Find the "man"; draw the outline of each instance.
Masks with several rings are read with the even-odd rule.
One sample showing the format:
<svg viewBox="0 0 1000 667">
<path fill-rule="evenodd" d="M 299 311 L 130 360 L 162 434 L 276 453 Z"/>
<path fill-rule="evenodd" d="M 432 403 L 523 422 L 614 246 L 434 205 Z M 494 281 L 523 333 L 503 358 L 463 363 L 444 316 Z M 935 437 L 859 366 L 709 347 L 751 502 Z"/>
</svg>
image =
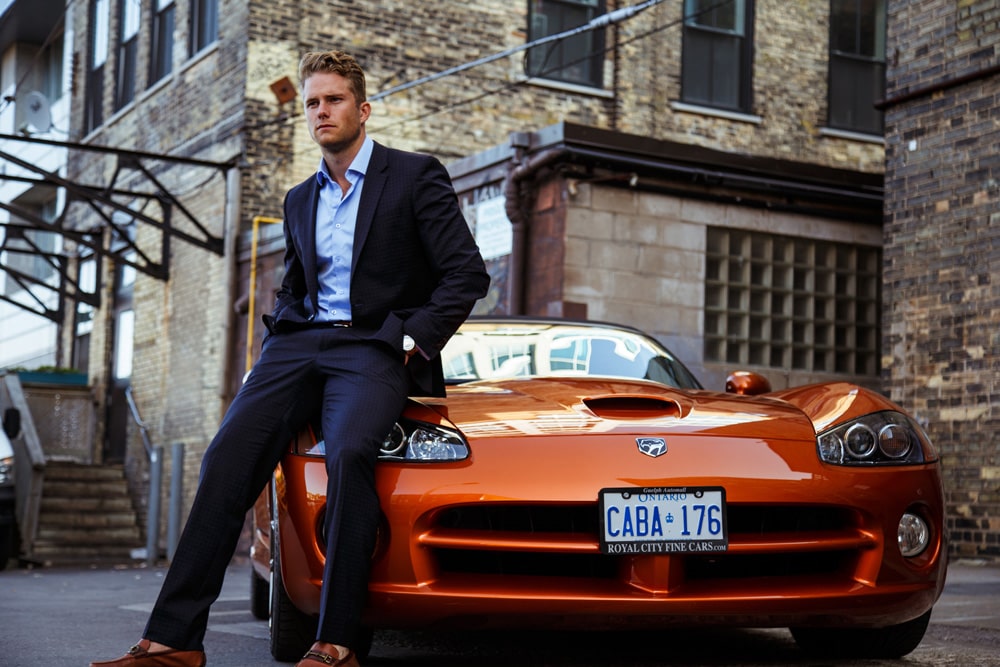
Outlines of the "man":
<svg viewBox="0 0 1000 667">
<path fill-rule="evenodd" d="M 300 62 L 300 83 L 309 131 L 323 154 L 318 173 L 290 190 L 284 202 L 285 273 L 272 315 L 263 317 L 268 328 L 260 358 L 231 405 L 203 460 L 201 483 L 175 555 L 141 641 L 119 660 L 91 663 L 91 667 L 204 667 L 203 641 L 210 606 L 218 596 L 247 512 L 269 479 L 291 436 L 320 396 L 328 478 L 327 549 L 317 640 L 297 667 L 358 666 L 351 648 L 359 627 L 379 514 L 373 474 L 379 445 L 403 409 L 407 394 L 444 395 L 443 375 L 438 353 L 486 291 L 490 281 L 481 256 L 462 215 L 447 172 L 435 158 L 385 148 L 366 137 L 365 124 L 370 114 L 363 71 L 352 57 L 341 52 L 307 53 Z"/>
</svg>

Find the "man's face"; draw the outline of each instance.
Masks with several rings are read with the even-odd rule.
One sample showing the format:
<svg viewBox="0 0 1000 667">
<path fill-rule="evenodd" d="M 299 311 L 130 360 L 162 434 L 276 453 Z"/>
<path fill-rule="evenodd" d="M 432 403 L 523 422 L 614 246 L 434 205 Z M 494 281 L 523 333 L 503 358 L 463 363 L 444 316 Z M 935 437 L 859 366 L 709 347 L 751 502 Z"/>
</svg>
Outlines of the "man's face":
<svg viewBox="0 0 1000 667">
<path fill-rule="evenodd" d="M 363 127 L 370 114 L 370 105 L 366 102 L 358 103 L 346 78 L 336 73 L 318 72 L 308 77 L 303 84 L 303 93 L 304 105 L 309 131 L 312 138 L 324 151 L 336 154 L 354 146 L 363 135 Z"/>
</svg>

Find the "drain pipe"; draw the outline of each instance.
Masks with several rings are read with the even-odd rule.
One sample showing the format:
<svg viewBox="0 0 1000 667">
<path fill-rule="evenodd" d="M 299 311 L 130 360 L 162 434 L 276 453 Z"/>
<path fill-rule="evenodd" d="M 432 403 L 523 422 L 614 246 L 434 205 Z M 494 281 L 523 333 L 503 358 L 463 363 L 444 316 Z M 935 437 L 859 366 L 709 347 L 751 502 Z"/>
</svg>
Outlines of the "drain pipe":
<svg viewBox="0 0 1000 667">
<path fill-rule="evenodd" d="M 527 255 L 527 230 L 533 215 L 534 189 L 524 182 L 544 168 L 557 161 L 567 154 L 566 148 L 550 148 L 532 156 L 526 155 L 530 149 L 533 133 L 512 132 L 509 137 L 513 153 L 504 182 L 505 212 L 512 226 L 512 243 L 508 314 L 516 315 L 524 314 L 524 287 L 528 268 Z"/>
</svg>

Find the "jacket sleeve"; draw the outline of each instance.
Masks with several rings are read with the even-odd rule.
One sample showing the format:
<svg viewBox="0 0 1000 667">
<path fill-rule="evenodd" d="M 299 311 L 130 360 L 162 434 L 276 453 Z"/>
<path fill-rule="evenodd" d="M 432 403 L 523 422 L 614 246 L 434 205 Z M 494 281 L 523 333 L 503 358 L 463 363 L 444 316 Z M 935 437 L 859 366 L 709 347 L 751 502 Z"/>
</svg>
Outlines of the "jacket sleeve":
<svg viewBox="0 0 1000 667">
<path fill-rule="evenodd" d="M 457 197 L 447 171 L 437 159 L 425 156 L 418 170 L 414 192 L 414 211 L 419 237 L 426 257 L 436 278 L 436 284 L 427 301 L 406 318 L 403 328 L 405 332 L 414 338 L 422 353 L 429 357 L 436 356 L 447 341 L 469 315 L 476 301 L 487 293 L 490 278 L 476 242 L 459 206 Z"/>
<path fill-rule="evenodd" d="M 274 307 L 270 317 L 264 316 L 264 323 L 272 333 L 276 331 L 277 323 L 283 320 L 302 321 L 306 316 L 303 306 L 308 297 L 308 286 L 303 263 L 299 255 L 299 247 L 293 235 L 289 202 L 295 191 L 294 189 L 285 196 L 283 208 L 284 212 L 283 229 L 285 246 L 284 261 L 284 272 L 280 286 L 276 294 Z"/>
</svg>

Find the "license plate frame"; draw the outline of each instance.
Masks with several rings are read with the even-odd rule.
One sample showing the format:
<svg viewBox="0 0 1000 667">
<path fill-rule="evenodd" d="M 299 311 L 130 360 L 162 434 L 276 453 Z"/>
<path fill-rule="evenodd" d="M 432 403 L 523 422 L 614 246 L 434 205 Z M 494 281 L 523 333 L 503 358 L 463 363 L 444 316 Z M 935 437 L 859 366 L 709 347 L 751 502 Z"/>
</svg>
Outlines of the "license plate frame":
<svg viewBox="0 0 1000 667">
<path fill-rule="evenodd" d="M 603 554 L 657 554 L 725 552 L 728 548 L 728 536 L 725 489 L 720 486 L 683 486 L 679 487 L 621 487 L 601 489 L 599 494 L 600 520 L 600 549 Z"/>
</svg>

